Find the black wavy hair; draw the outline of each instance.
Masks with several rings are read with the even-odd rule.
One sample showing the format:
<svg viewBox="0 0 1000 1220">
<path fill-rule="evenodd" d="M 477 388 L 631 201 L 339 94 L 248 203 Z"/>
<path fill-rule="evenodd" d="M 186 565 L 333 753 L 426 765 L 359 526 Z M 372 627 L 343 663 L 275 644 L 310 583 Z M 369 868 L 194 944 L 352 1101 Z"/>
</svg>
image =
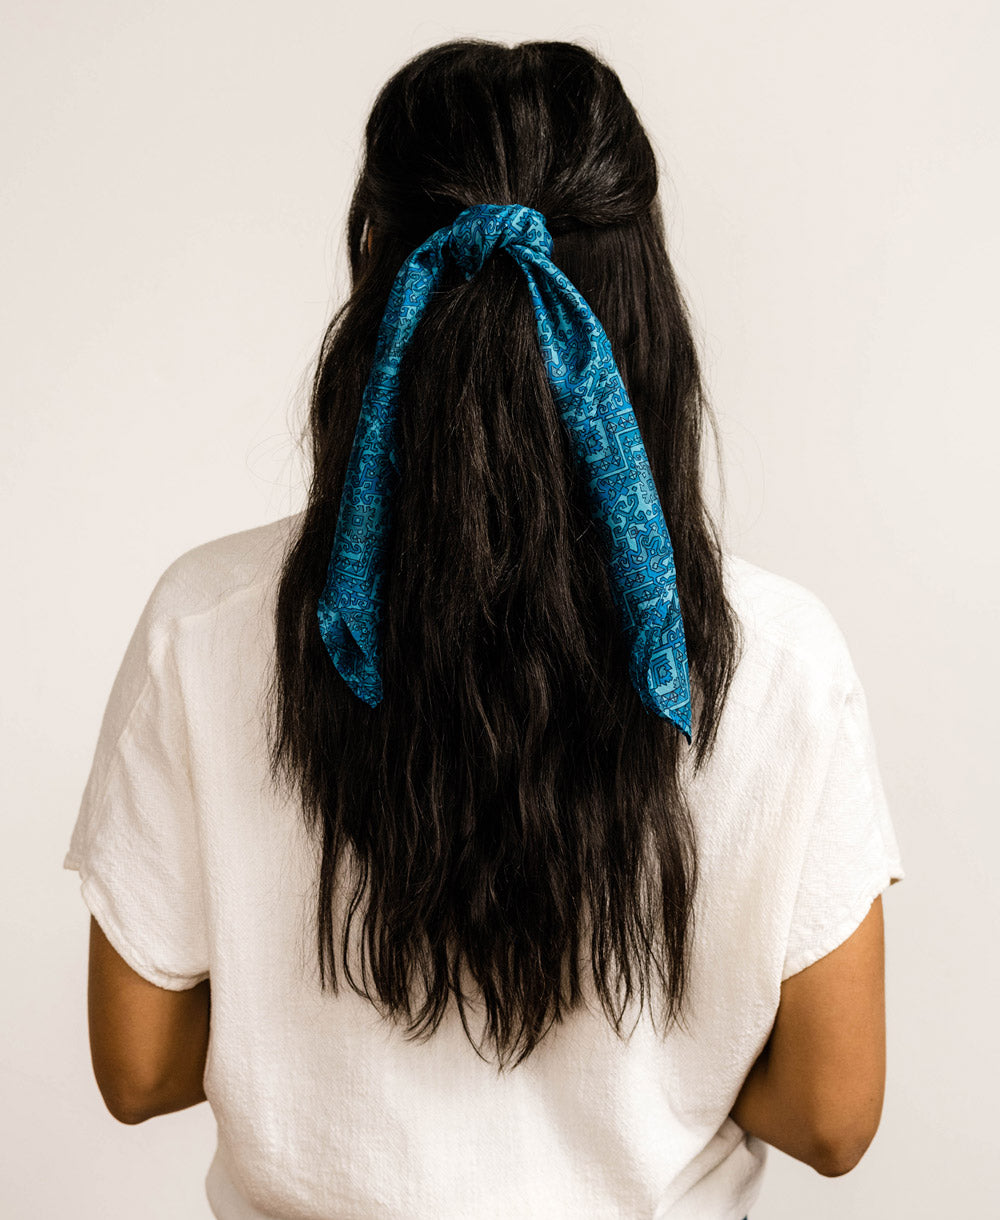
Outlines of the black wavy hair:
<svg viewBox="0 0 1000 1220">
<path fill-rule="evenodd" d="M 309 425 L 313 469 L 307 505 L 283 560 L 275 612 L 276 643 L 268 729 L 272 779 L 296 793 L 319 849 L 317 941 L 321 987 L 337 989 L 337 956 L 351 986 L 415 1038 L 434 1034 L 453 994 L 465 1033 L 482 1058 L 484 1043 L 494 1048 L 499 1072 L 524 1061 L 552 1025 L 582 1004 L 581 963 L 619 1037 L 627 1005 L 660 995 L 667 1023 L 682 1019 L 698 872 L 695 832 L 682 781 L 686 750 L 700 769 L 711 749 L 740 648 L 740 624 L 724 594 L 721 544 L 704 502 L 700 469 L 703 422 L 709 412 L 688 316 L 666 249 L 654 151 L 616 73 L 591 50 L 573 42 L 459 39 L 412 57 L 379 91 L 366 124 L 364 155 L 346 221 L 352 288 L 326 330 L 312 384 Z M 542 211 L 554 241 L 553 258 L 592 306 L 609 337 L 640 427 L 674 548 L 692 686 L 693 740 L 690 748 L 675 725 L 645 711 L 632 685 L 604 562 L 542 362 L 526 280 L 511 257 L 498 251 L 468 283 L 455 268 L 428 306 L 401 366 L 399 437 L 402 460 L 386 557 L 382 703 L 373 709 L 353 695 L 326 655 L 317 621 L 348 459 L 380 322 L 395 275 L 414 247 L 476 203 L 524 204 Z M 361 983 L 350 966 L 348 937 L 360 917 Z M 485 1024 L 477 1042 L 467 1018 L 481 1004 Z M 351 864 L 346 914 L 336 909 Z"/>
</svg>

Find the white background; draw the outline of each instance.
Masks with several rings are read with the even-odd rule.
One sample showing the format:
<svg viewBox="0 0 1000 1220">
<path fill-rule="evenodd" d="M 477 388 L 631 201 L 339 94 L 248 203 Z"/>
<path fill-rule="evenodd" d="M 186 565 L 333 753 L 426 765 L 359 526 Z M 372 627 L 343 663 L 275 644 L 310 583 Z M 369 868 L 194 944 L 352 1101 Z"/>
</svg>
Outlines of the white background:
<svg viewBox="0 0 1000 1220">
<path fill-rule="evenodd" d="M 196 544 L 297 511 L 304 499 L 298 437 L 319 336 L 347 281 L 342 232 L 366 115 L 379 85 L 411 54 L 454 36 L 579 39 L 619 71 L 659 153 L 671 252 L 690 303 L 721 435 L 729 548 L 816 591 L 842 625 L 866 690 L 907 877 L 885 897 L 889 1076 L 880 1132 L 858 1168 L 831 1180 L 775 1151 L 752 1220 L 975 1217 L 996 1214 L 997 978 L 997 429 L 998 9 L 989 3 L 879 0 L 658 3 L 525 2 L 332 5 L 308 2 L 98 0 L 76 3 L 4 3 L 0 81 L 0 342 L 4 439 L 4 776 L 2 1081 L 0 1213 L 7 1217 L 208 1218 L 202 1183 L 215 1143 L 208 1105 L 127 1128 L 106 1113 L 91 1072 L 86 1026 L 87 915 L 74 874 L 60 869 L 113 675 L 150 589 L 169 561 Z"/>
</svg>

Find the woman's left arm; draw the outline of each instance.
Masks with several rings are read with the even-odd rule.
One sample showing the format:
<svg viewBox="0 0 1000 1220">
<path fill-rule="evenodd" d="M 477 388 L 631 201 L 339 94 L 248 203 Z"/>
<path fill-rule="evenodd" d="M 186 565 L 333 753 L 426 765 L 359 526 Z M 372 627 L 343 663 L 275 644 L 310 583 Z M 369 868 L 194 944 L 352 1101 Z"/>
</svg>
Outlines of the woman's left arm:
<svg viewBox="0 0 1000 1220">
<path fill-rule="evenodd" d="M 121 1122 L 133 1125 L 152 1117 L 184 1109 L 206 1100 L 203 1083 L 210 1028 L 210 979 L 205 979 L 188 990 L 170 990 L 158 987 L 134 971 L 111 945 L 96 919 L 91 917 L 88 987 L 88 1018 L 92 1061 L 97 1084 L 111 1114 Z"/>
</svg>

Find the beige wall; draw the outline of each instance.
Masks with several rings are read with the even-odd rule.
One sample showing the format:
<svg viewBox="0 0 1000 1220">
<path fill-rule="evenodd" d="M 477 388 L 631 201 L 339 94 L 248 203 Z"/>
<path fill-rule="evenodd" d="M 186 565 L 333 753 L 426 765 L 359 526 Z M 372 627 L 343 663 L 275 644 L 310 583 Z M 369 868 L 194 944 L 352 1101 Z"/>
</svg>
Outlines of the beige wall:
<svg viewBox="0 0 1000 1220">
<path fill-rule="evenodd" d="M 209 1215 L 202 1188 L 215 1129 L 207 1105 L 129 1129 L 105 1112 L 90 1071 L 85 1004 L 87 918 L 74 875 L 60 868 L 113 674 L 146 596 L 165 565 L 194 544 L 295 511 L 303 501 L 295 437 L 316 342 L 346 278 L 340 235 L 364 117 L 381 81 L 411 53 L 457 34 L 581 39 L 606 55 L 620 72 L 661 153 L 669 234 L 702 342 L 707 378 L 721 420 L 730 548 L 817 591 L 841 622 L 865 685 L 907 877 L 885 897 L 888 974 L 888 1088 L 880 1133 L 857 1170 L 831 1181 L 774 1151 L 754 1220 L 909 1220 L 994 1214 L 996 1057 L 988 1032 L 997 1022 L 997 485 L 998 181 L 996 117 L 997 8 L 985 2 L 663 3 L 521 0 L 481 6 L 441 0 L 358 6 L 312 2 L 95 0 L 82 5 L 5 3 L 0 72 L 0 332 L 5 461 L 4 729 L 3 1008 L 0 1214 L 101 1220 Z"/>
</svg>

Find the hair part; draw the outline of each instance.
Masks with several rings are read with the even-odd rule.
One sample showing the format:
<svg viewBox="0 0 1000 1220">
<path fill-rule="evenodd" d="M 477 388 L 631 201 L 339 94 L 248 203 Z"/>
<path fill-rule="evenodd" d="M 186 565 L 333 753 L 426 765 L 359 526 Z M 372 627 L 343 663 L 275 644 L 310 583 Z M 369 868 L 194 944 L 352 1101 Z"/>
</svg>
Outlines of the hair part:
<svg viewBox="0 0 1000 1220">
<path fill-rule="evenodd" d="M 618 1036 L 628 1005 L 660 999 L 666 1024 L 683 1019 L 698 875 L 696 834 L 684 787 L 685 743 L 675 725 L 647 712 L 632 685 L 604 559 L 545 372 L 524 273 L 500 251 L 469 282 L 454 268 L 429 303 L 400 367 L 400 465 L 386 554 L 382 702 L 373 709 L 354 696 L 327 656 L 317 622 L 348 461 L 381 320 L 397 271 L 415 247 L 473 203 L 522 203 L 541 211 L 554 240 L 553 257 L 604 325 L 634 409 L 673 544 L 692 690 L 694 768 L 711 753 L 740 647 L 739 623 L 724 594 L 721 545 L 703 498 L 700 461 L 706 401 L 688 315 L 667 254 L 654 152 L 617 75 L 591 51 L 576 43 L 459 40 L 425 50 L 400 68 L 379 91 L 366 125 L 364 158 L 346 221 L 352 288 L 324 336 L 312 387 L 309 423 L 313 468 L 306 509 L 284 561 L 275 608 L 276 646 L 268 723 L 272 779 L 296 792 L 320 851 L 316 930 L 321 987 L 336 990 L 338 958 L 350 986 L 417 1039 L 433 1035 L 454 996 L 465 1033 L 479 1054 L 490 1043 L 500 1071 L 524 1061 L 551 1027 L 584 1002 L 585 970 Z M 357 927 L 362 980 L 350 965 L 349 941 Z M 480 1005 L 485 1025 L 477 1043 L 468 1014 Z"/>
</svg>

